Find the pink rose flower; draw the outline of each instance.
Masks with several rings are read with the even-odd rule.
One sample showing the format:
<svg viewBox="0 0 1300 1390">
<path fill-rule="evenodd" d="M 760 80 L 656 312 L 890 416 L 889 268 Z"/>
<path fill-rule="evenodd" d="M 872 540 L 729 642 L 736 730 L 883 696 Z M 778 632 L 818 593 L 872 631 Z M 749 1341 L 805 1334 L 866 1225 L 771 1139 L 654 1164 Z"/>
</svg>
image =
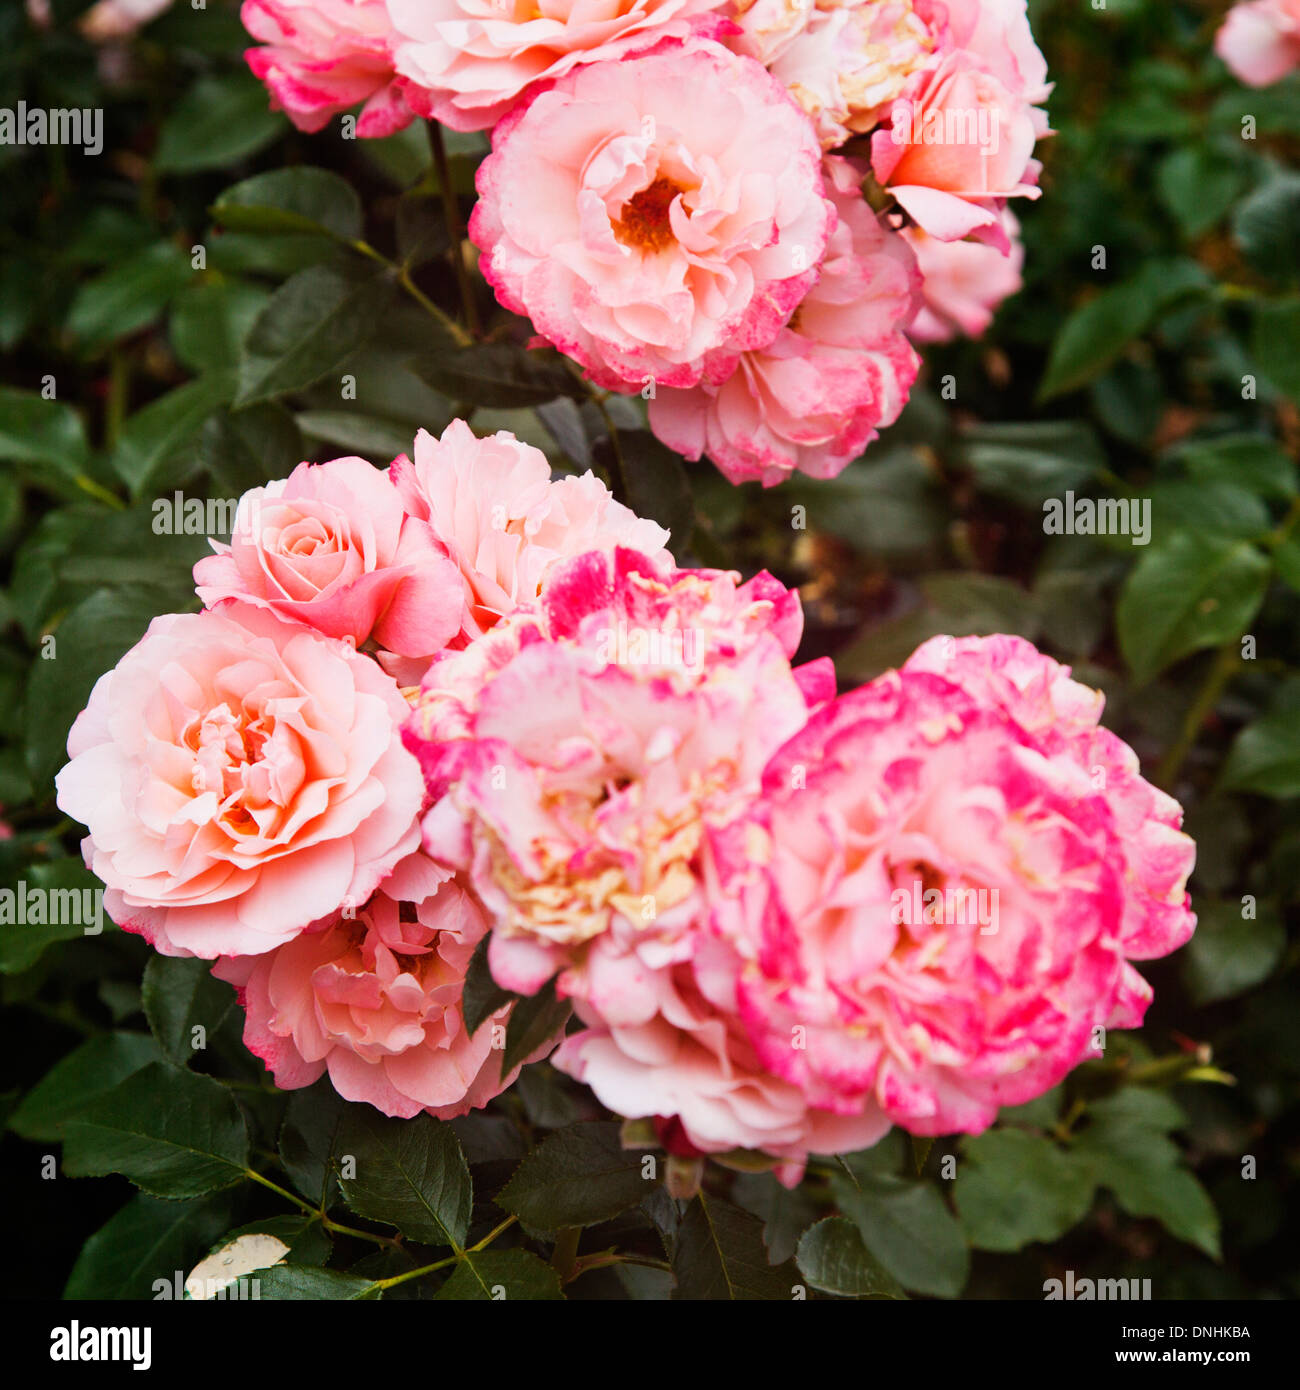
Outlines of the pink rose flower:
<svg viewBox="0 0 1300 1390">
<path fill-rule="evenodd" d="M 889 127 L 876 130 L 871 142 L 873 171 L 917 224 L 940 241 L 960 240 L 973 233 L 1006 251 L 1010 250 L 1000 220 L 1006 198 L 1014 196 L 1037 198 L 1038 163 L 1031 158 L 1037 138 L 1046 132 L 1040 113 L 965 50 L 950 51 L 939 65 L 914 75 L 889 110 Z"/>
<path fill-rule="evenodd" d="M 126 38 L 171 7 L 175 0 L 98 0 L 80 18 L 77 25 L 84 36 L 93 42 L 100 43 Z"/>
<path fill-rule="evenodd" d="M 559 0 L 543 9 L 513 0 L 388 0 L 388 12 L 396 33 L 395 62 L 411 105 L 420 115 L 435 118 L 455 130 L 466 131 L 490 128 L 519 100 L 583 63 L 621 59 L 666 37 L 687 38 L 718 0 L 604 0 L 596 5 Z"/>
<path fill-rule="evenodd" d="M 512 1083 L 520 1068 L 501 1076 L 501 1052 L 493 1047 L 494 1026 L 507 1020 L 510 1008 L 499 1010 L 470 1036 L 463 1017 L 463 988 L 470 959 L 488 924 L 471 896 L 446 872 L 417 852 L 401 862 L 368 901 L 346 915 L 337 911 L 272 951 L 253 957 L 222 957 L 212 974 L 235 985 L 246 1016 L 244 1043 L 265 1062 L 281 1090 L 308 1086 L 327 1072 L 333 1087 L 344 1099 L 368 1103 L 388 1115 L 409 1118 L 424 1111 L 446 1120 L 482 1106 Z"/>
<path fill-rule="evenodd" d="M 484 254 L 479 264 L 505 307 L 530 317 L 540 334 L 583 365 L 597 384 L 614 390 L 693 386 L 702 379 L 719 382 L 733 371 L 741 352 L 768 345 L 814 280 L 832 218 L 823 190 L 819 147 L 807 119 L 760 64 L 698 40 L 687 46 L 664 45 L 650 54 L 578 68 L 501 122 L 478 176 L 479 197 L 469 233 Z"/>
<path fill-rule="evenodd" d="M 504 987 L 529 994 L 567 965 L 610 986 L 592 985 L 606 1009 L 621 992 L 635 1005 L 640 974 L 691 954 L 691 935 L 705 913 L 701 853 L 706 826 L 737 818 L 757 792 L 760 772 L 770 753 L 805 721 L 809 707 L 834 692 L 828 661 L 793 672 L 789 661 L 803 627 L 797 597 L 766 574 L 739 586 L 732 574 L 686 570 L 622 548 L 561 561 L 550 570 L 537 603 L 522 606 L 462 653 L 446 653 L 429 671 L 405 732 L 408 744 L 420 757 L 435 804 L 424 822 L 424 847 L 433 858 L 463 871 L 495 920 L 488 962 Z M 558 981 L 562 994 L 588 991 L 571 971 Z"/>
<path fill-rule="evenodd" d="M 854 1152 L 874 1145 L 890 1127 L 890 1121 L 874 1106 L 843 1115 L 811 1105 L 797 1087 L 775 1075 L 761 1063 L 741 1024 L 735 996 L 737 960 L 721 943 L 700 940 L 697 959 L 646 973 L 637 983 L 642 1016 L 607 1023 L 586 999 L 576 1000 L 576 1011 L 588 1027 L 566 1038 L 552 1059 L 555 1067 L 589 1086 L 603 1105 L 624 1117 L 668 1119 L 694 1152 L 720 1153 L 738 1149 L 762 1152 L 790 1161 L 777 1175 L 790 1187 L 798 1184 L 807 1154 Z"/>
<path fill-rule="evenodd" d="M 902 232 L 915 254 L 922 278 L 922 306 L 909 330 L 909 336 L 917 343 L 946 342 L 959 335 L 978 339 L 987 330 L 1000 303 L 1021 289 L 1024 249 L 1019 237 L 1019 223 L 1008 208 L 1001 216 L 1011 252 L 1004 256 L 996 247 L 980 242 L 948 242 L 936 240 L 914 225 Z"/>
<path fill-rule="evenodd" d="M 1253 87 L 1263 87 L 1279 81 L 1300 64 L 1300 0 L 1249 0 L 1232 7 L 1215 38 L 1215 51 L 1239 80 Z"/>
<path fill-rule="evenodd" d="M 521 603 L 536 599 L 546 570 L 558 559 L 593 550 L 611 551 L 617 544 L 660 555 L 670 533 L 621 504 L 592 473 L 553 479 L 545 454 L 504 431 L 479 439 L 462 420 L 449 424 L 439 440 L 420 430 L 411 457 L 401 456 L 389 472 L 409 516 L 428 522 L 458 568 L 464 593 L 463 616 L 465 638 L 476 637 Z"/>
<path fill-rule="evenodd" d="M 362 138 L 381 138 L 402 129 L 414 119 L 394 75 L 392 51 L 393 32 L 383 0 L 243 0 L 240 17 L 249 34 L 266 46 L 250 48 L 245 55 L 252 71 L 270 90 L 275 108 L 282 108 L 298 129 L 312 133 L 323 128 L 334 115 L 364 101 L 356 132 Z"/>
<path fill-rule="evenodd" d="M 464 606 L 458 569 L 444 554 L 427 522 L 405 515 L 401 497 L 386 473 L 360 458 L 342 458 L 318 465 L 301 463 L 288 478 L 245 493 L 237 509 L 230 545 L 212 542 L 216 554 L 199 561 L 193 570 L 198 596 L 207 605 L 240 600 L 305 624 L 331 637 L 349 638 L 359 646 L 372 637 L 384 648 L 404 657 L 432 656 L 460 631 Z"/>
<path fill-rule="evenodd" d="M 99 680 L 68 738 L 69 761 L 56 778 L 58 806 L 90 830 L 82 845 L 87 864 L 106 886 L 104 905 L 112 919 L 169 955 L 256 955 L 279 946 L 347 900 L 364 902 L 396 863 L 418 846 L 423 789 L 419 768 L 397 735 L 408 709 L 394 682 L 370 659 L 307 628 L 284 623 L 263 609 L 242 607 L 157 617 L 139 643 Z"/>
<path fill-rule="evenodd" d="M 980 1132 L 1003 1106 L 1022 1103 L 1047 1090 L 1097 1049 L 1096 1029 L 1140 1024 L 1152 992 L 1127 960 L 1164 954 L 1186 941 L 1194 925 L 1184 889 L 1193 849 L 1177 829 L 1177 808 L 1139 778 L 1131 752 L 1095 727 L 1101 701 L 1024 643 L 997 638 L 929 643 L 910 663 L 821 710 L 774 758 L 765 775 L 765 800 L 750 835 L 756 849 L 721 886 L 716 922 L 745 962 L 736 986 L 742 1014 L 761 1061 L 818 1105 L 846 1115 L 877 1107 L 914 1133 Z"/>
<path fill-rule="evenodd" d="M 817 280 L 788 323 L 769 346 L 743 354 L 737 371 L 720 385 L 702 384 L 689 391 L 658 391 L 649 406 L 650 427 L 668 446 L 694 460 L 706 454 L 733 483 L 759 479 L 765 487 L 777 484 L 798 470 L 816 478 L 834 477 L 900 414 L 920 364 L 904 333 L 916 307 L 919 280 L 913 257 L 900 236 L 882 224 L 861 197 L 858 177 L 846 160 L 832 156 L 826 160 L 829 192 L 838 215 Z"/>
<path fill-rule="evenodd" d="M 778 39 L 788 26 L 771 27 L 770 5 L 762 0 L 737 18 L 743 33 L 730 45 L 763 60 L 814 121 L 822 147 L 830 149 L 874 128 L 911 75 L 927 66 L 943 35 L 942 10 L 933 18 L 925 0 L 823 0 L 781 7 L 787 16 L 792 10 L 799 22 Z"/>
</svg>

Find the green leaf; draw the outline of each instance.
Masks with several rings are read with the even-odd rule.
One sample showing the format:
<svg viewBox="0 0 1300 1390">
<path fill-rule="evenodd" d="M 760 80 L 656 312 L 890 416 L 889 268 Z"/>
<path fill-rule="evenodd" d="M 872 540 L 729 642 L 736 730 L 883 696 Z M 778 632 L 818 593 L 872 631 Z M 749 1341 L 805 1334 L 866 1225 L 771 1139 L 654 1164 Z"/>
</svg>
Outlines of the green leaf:
<svg viewBox="0 0 1300 1390">
<path fill-rule="evenodd" d="M 522 998 L 515 1004 L 508 1021 L 500 1075 L 506 1076 L 563 1029 L 572 1011 L 570 1001 L 557 998 L 554 977 L 545 983 L 534 995 Z"/>
<path fill-rule="evenodd" d="M 689 543 L 693 527 L 694 507 L 689 480 L 681 458 L 647 431 L 620 431 L 618 445 L 627 493 L 627 503 L 637 515 L 654 520 L 670 531 L 672 544 L 681 552 Z"/>
<path fill-rule="evenodd" d="M 175 355 L 186 367 L 197 373 L 233 368 L 238 363 L 242 342 L 270 296 L 262 287 L 236 280 L 210 279 L 193 283 L 176 298 L 169 322 L 169 333 Z"/>
<path fill-rule="evenodd" d="M 264 86 L 248 72 L 237 69 L 221 75 L 200 77 L 172 110 L 162 127 L 154 162 L 158 172 L 175 174 L 227 167 L 256 152 L 286 130 L 285 117 L 270 110 L 270 102 Z"/>
<path fill-rule="evenodd" d="M 407 1239 L 435 1245 L 462 1246 L 467 1235 L 471 1206 L 471 1181 L 468 1167 L 452 1127 L 423 1113 L 411 1119 L 391 1119 L 361 1105 L 347 1113 L 337 1144 L 339 1154 L 355 1160 L 355 1176 L 341 1181 L 345 1202 L 360 1215 L 398 1228 Z"/>
<path fill-rule="evenodd" d="M 1263 599 L 1272 570 L 1268 558 L 1252 544 L 1241 540 L 1177 533 L 1147 551 L 1130 572 L 1118 602 L 1116 620 L 1121 649 L 1137 682 L 1142 683 L 1191 652 L 1225 643 L 1247 630 Z"/>
<path fill-rule="evenodd" d="M 540 405 L 562 395 L 582 397 L 582 388 L 552 349 L 531 351 L 509 343 L 478 344 L 460 348 L 449 342 L 443 351 L 422 355 L 411 363 L 413 369 L 426 382 L 455 401 L 490 407 L 519 407 Z"/>
<path fill-rule="evenodd" d="M 327 266 L 313 266 L 297 274 L 278 289 L 250 329 L 240 370 L 237 408 L 287 392 L 305 388 L 338 368 L 360 346 L 378 333 L 394 294 L 392 283 L 385 275 L 344 273 Z"/>
<path fill-rule="evenodd" d="M 1296 247 L 1300 239 L 1300 174 L 1280 169 L 1237 207 L 1233 217 L 1234 236 L 1247 261 L 1260 273 L 1278 280 L 1293 280 L 1296 275 Z"/>
<path fill-rule="evenodd" d="M 1210 230 L 1231 208 L 1245 181 L 1241 168 L 1212 149 L 1187 144 L 1172 152 L 1162 161 L 1157 170 L 1157 187 L 1162 201 L 1174 217 L 1185 237 L 1196 238 Z"/>
<path fill-rule="evenodd" d="M 232 497 L 239 497 L 247 490 L 286 476 L 305 457 L 303 441 L 292 416 L 279 405 L 262 404 L 234 413 L 221 411 L 210 417 L 203 427 L 198 446 L 199 458 L 216 485 Z"/>
<path fill-rule="evenodd" d="M 1178 259 L 1146 262 L 1136 277 L 1104 291 L 1075 310 L 1065 322 L 1053 345 L 1038 396 L 1040 403 L 1080 388 L 1109 367 L 1133 341 L 1144 334 L 1162 314 L 1181 300 L 1204 290 L 1210 282 L 1207 273 L 1193 261 Z"/>
<path fill-rule="evenodd" d="M 353 410 L 315 410 L 299 412 L 294 419 L 303 434 L 360 455 L 387 463 L 400 454 L 409 452 L 412 444 L 411 431 L 408 426 Z"/>
<path fill-rule="evenodd" d="M 487 1251 L 468 1254 L 458 1262 L 450 1277 L 434 1296 L 436 1300 L 491 1301 L 555 1300 L 564 1299 L 557 1272 L 537 1256 L 525 1250 Z"/>
<path fill-rule="evenodd" d="M 803 1188 L 788 1189 L 770 1173 L 741 1173 L 732 1181 L 731 1198 L 763 1221 L 763 1238 L 770 1264 L 783 1263 L 794 1256 L 800 1237 L 818 1216 L 819 1208 Z"/>
<path fill-rule="evenodd" d="M 1221 787 L 1228 790 L 1247 791 L 1282 799 L 1300 796 L 1300 726 L 1294 710 L 1279 709 L 1258 719 L 1239 734 L 1230 751 L 1221 773 Z"/>
<path fill-rule="evenodd" d="M 1193 477 L 1208 482 L 1225 482 L 1234 483 L 1262 497 L 1284 500 L 1294 496 L 1297 490 L 1297 467 L 1280 443 L 1263 435 L 1251 434 L 1236 434 L 1209 440 L 1194 440 L 1183 446 L 1178 456 Z"/>
<path fill-rule="evenodd" d="M 1094 1182 L 1090 1170 L 1042 1136 L 1018 1129 L 995 1129 L 965 1141 L 964 1156 L 954 1188 L 954 1200 L 969 1241 L 977 1248 L 1002 1252 L 1016 1251 L 1032 1242 L 1056 1240 L 1085 1216 L 1093 1198 Z"/>
<path fill-rule="evenodd" d="M 44 400 L 38 393 L 0 386 L 0 460 L 24 464 L 47 465 L 72 478 L 84 467 L 90 456 L 81 415 L 69 405 L 55 400 Z"/>
<path fill-rule="evenodd" d="M 598 1224 L 637 1204 L 647 1195 L 650 1185 L 642 1175 L 642 1154 L 622 1148 L 619 1141 L 620 1124 L 614 1122 L 582 1123 L 550 1135 L 524 1159 L 496 1200 L 498 1206 L 519 1216 L 525 1225 L 535 1230 L 548 1231 Z"/>
<path fill-rule="evenodd" d="M 194 444 L 204 422 L 218 409 L 229 402 L 234 390 L 233 373 L 225 369 L 191 381 L 161 396 L 129 418 L 110 462 L 136 498 L 155 488 L 171 485 L 194 466 Z"/>
<path fill-rule="evenodd" d="M 213 1079 L 160 1063 L 153 1062 L 89 1105 L 79 1118 L 65 1125 L 64 1169 L 71 1176 L 96 1176 L 120 1172 L 151 1195 L 172 1198 L 192 1197 L 239 1182 L 248 1168 L 249 1140 L 242 1114 L 230 1093 Z"/>
<path fill-rule="evenodd" d="M 476 946 L 466 973 L 462 997 L 462 1007 L 465 1026 L 471 1037 L 488 1017 L 517 997 L 510 991 L 504 990 L 492 979 L 488 962 L 489 936 L 485 936 Z"/>
<path fill-rule="evenodd" d="M 145 968 L 142 986 L 142 1002 L 151 1030 L 168 1059 L 184 1067 L 194 1059 L 195 1050 L 192 1044 L 193 1029 L 200 1025 L 209 1041 L 236 1005 L 234 993 L 230 986 L 212 976 L 210 961 L 153 955 Z"/>
<path fill-rule="evenodd" d="M 864 1246 L 858 1228 L 844 1217 L 831 1217 L 818 1222 L 803 1234 L 799 1241 L 796 1256 L 797 1265 L 806 1280 L 815 1288 L 838 1297 L 857 1298 L 904 1298 L 900 1285 Z"/>
<path fill-rule="evenodd" d="M 86 1241 L 71 1272 L 63 1295 L 65 1299 L 147 1300 L 158 1295 L 154 1285 L 162 1279 L 174 1295 L 176 1273 L 183 1279 L 195 1263 L 228 1226 L 233 1206 L 231 1193 L 225 1192 L 189 1201 L 166 1201 L 138 1193 Z"/>
<path fill-rule="evenodd" d="M 1258 367 L 1273 386 L 1293 400 L 1300 401 L 1300 355 L 1295 350 L 1295 345 L 1300 339 L 1300 299 L 1292 297 L 1275 301 L 1262 300 L 1254 307 L 1251 352 Z"/>
<path fill-rule="evenodd" d="M 75 337 L 90 345 L 101 345 L 124 338 L 155 319 L 169 302 L 192 281 L 193 273 L 188 257 L 172 242 L 158 242 L 106 271 L 83 285 L 73 300 L 66 323 L 67 330 Z"/>
<path fill-rule="evenodd" d="M 32 923 L 30 910 L 26 923 L 15 921 L 0 926 L 0 974 L 16 974 L 34 965 L 48 946 L 96 934 L 103 928 L 102 901 L 99 896 L 102 886 L 78 858 L 70 856 L 27 866 L 26 877 L 7 890 L 15 894 L 13 906 L 16 920 L 20 892 L 26 893 L 34 889 L 39 894 L 46 922 Z"/>
<path fill-rule="evenodd" d="M 306 166 L 272 170 L 244 181 L 224 191 L 210 210 L 215 220 L 229 230 L 267 235 L 303 234 L 328 235 L 347 243 L 359 240 L 363 229 L 363 215 L 360 197 L 344 179 L 327 170 Z"/>
<path fill-rule="evenodd" d="M 115 1032 L 106 1037 L 89 1039 L 57 1063 L 22 1099 L 9 1119 L 8 1127 L 25 1138 L 33 1141 L 62 1139 L 64 1123 L 74 1118 L 92 1101 L 112 1090 L 123 1080 L 159 1058 L 159 1049 L 153 1038 L 141 1033 Z"/>
<path fill-rule="evenodd" d="M 940 1297 L 956 1297 L 965 1285 L 969 1270 L 969 1253 L 960 1227 L 936 1189 L 926 1182 L 904 1182 L 883 1178 L 864 1178 L 860 1185 L 837 1175 L 831 1182 L 841 1209 L 856 1225 L 866 1247 L 905 1288 Z"/>
<path fill-rule="evenodd" d="M 282 1163 L 292 1182 L 303 1195 L 323 1211 L 333 1204 L 344 1123 L 351 1107 L 336 1093 L 326 1076 L 308 1088 L 294 1091 L 289 1099 L 279 1137 L 279 1152 Z"/>
<path fill-rule="evenodd" d="M 1281 959 L 1286 946 L 1286 933 L 1275 905 L 1265 899 L 1254 904 L 1254 917 L 1245 918 L 1241 901 L 1227 900 L 1198 903 L 1197 928 L 1182 957 L 1185 979 L 1193 1001 L 1200 1005 L 1238 996 L 1269 978 Z"/>
<path fill-rule="evenodd" d="M 1074 1152 L 1090 1164 L 1097 1181 L 1112 1191 L 1122 1208 L 1135 1217 L 1151 1217 L 1161 1222 L 1173 1235 L 1199 1248 L 1215 1259 L 1220 1257 L 1219 1218 L 1205 1190 L 1187 1169 L 1181 1167 L 1178 1146 L 1161 1134 L 1132 1124 L 1117 1124 L 1103 1121 L 1090 1125 L 1079 1137 Z"/>
<path fill-rule="evenodd" d="M 1105 457 L 1094 431 L 1082 421 L 1035 422 L 973 425 L 963 433 L 965 457 L 981 490 L 1023 506 L 1034 506 L 1082 485 L 1105 465 Z"/>
<path fill-rule="evenodd" d="M 25 696 L 27 765 L 36 786 L 47 786 L 66 759 L 66 739 L 76 715 L 85 707 L 93 685 L 140 637 L 159 610 L 157 594 L 150 590 L 131 587 L 118 590 L 98 589 L 65 616 L 54 633 L 55 646 L 50 657 L 34 660 Z"/>
<path fill-rule="evenodd" d="M 702 1191 L 691 1203 L 681 1221 L 672 1260 L 676 1284 L 672 1298 L 679 1300 L 790 1300 L 800 1277 L 792 1262 L 773 1267 L 768 1262 L 762 1236 L 762 1224 L 754 1215 Z"/>
<path fill-rule="evenodd" d="M 256 1272 L 260 1300 L 286 1301 L 350 1301 L 375 1299 L 382 1293 L 374 1281 L 338 1271 L 310 1266 L 281 1263 Z"/>
</svg>

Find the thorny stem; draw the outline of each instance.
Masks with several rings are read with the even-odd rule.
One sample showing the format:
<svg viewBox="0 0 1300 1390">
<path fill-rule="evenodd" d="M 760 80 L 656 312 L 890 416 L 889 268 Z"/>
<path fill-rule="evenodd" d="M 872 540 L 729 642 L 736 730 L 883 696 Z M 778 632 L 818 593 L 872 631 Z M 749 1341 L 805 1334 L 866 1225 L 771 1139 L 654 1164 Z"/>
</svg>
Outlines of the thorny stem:
<svg viewBox="0 0 1300 1390">
<path fill-rule="evenodd" d="M 427 121 L 434 163 L 440 186 L 452 259 L 462 301 L 466 325 L 472 338 L 477 338 L 482 331 L 473 295 L 473 288 L 465 262 L 463 251 L 464 234 L 441 127 L 436 121 Z"/>
</svg>

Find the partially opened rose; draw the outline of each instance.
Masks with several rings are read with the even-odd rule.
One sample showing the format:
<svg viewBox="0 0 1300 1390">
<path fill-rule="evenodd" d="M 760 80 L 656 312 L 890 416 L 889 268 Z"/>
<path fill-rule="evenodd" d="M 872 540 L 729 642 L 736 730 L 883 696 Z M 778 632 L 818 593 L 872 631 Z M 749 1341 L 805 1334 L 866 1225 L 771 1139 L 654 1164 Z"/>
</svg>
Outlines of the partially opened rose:
<svg viewBox="0 0 1300 1390">
<path fill-rule="evenodd" d="M 362 138 L 378 138 L 392 134 L 409 124 L 413 116 L 395 79 L 392 58 L 392 30 L 383 0 L 243 0 L 241 19 L 248 32 L 264 46 L 247 49 L 245 56 L 252 71 L 270 89 L 274 102 L 300 130 L 312 132 L 322 129 L 333 116 L 364 102 L 355 132 Z"/>
<path fill-rule="evenodd" d="M 493 1028 L 507 1019 L 510 1007 L 498 1011 L 471 1035 L 463 1017 L 464 974 L 488 924 L 475 900 L 446 872 L 417 852 L 401 862 L 368 901 L 333 913 L 296 938 L 260 956 L 223 958 L 213 967 L 214 975 L 235 985 L 246 1013 L 244 1042 L 269 1068 L 279 1089 L 294 1089 L 311 1084 L 327 1071 L 333 1088 L 347 1100 L 369 1103 L 386 1114 L 408 1118 L 425 1111 L 445 1120 L 480 1107 L 511 1084 L 519 1069 L 502 1076 L 500 1041 Z"/>
<path fill-rule="evenodd" d="M 580 67 L 501 122 L 478 174 L 479 199 L 469 233 L 481 250 L 480 268 L 506 307 L 530 318 L 540 334 L 584 366 L 593 381 L 614 390 L 691 386 L 703 379 L 720 382 L 734 369 L 740 353 L 768 345 L 813 282 L 833 216 L 823 193 L 819 146 L 810 124 L 785 91 L 759 64 L 707 41 L 664 45 L 648 55 Z"/>
<path fill-rule="evenodd" d="M 395 63 L 404 80 L 407 99 L 416 111 L 461 132 L 492 127 L 516 103 L 537 88 L 587 62 L 621 59 L 666 37 L 686 38 L 718 0 L 608 0 L 595 4 L 574 0 L 552 0 L 543 9 L 527 0 L 388 0 L 388 11 L 395 30 Z"/>
<path fill-rule="evenodd" d="M 1239 80 L 1253 87 L 1263 87 L 1279 81 L 1300 64 L 1300 0 L 1248 0 L 1234 6 L 1216 35 L 1215 50 Z"/>
<path fill-rule="evenodd" d="M 408 708 L 392 678 L 351 646 L 249 606 L 156 618 L 141 641 L 99 680 L 68 738 L 69 762 L 56 777 L 60 809 L 89 828 L 82 847 L 88 865 L 106 886 L 105 907 L 112 919 L 169 955 L 256 955 L 282 944 L 345 901 L 364 902 L 398 861 L 417 847 L 424 790 L 418 766 L 397 737 Z"/>
<path fill-rule="evenodd" d="M 333 637 L 349 637 L 359 646 L 372 637 L 381 647 L 404 657 L 432 656 L 460 631 L 464 612 L 458 573 L 425 521 L 405 515 L 400 495 L 386 474 L 361 458 L 342 458 L 318 465 L 303 463 L 285 480 L 249 491 L 239 502 L 230 545 L 212 542 L 217 554 L 199 561 L 194 570 L 197 594 L 209 606 L 230 600 L 249 603 L 303 623 Z"/>
<path fill-rule="evenodd" d="M 455 420 L 438 439 L 421 429 L 411 455 L 395 459 L 390 474 L 409 517 L 427 522 L 457 568 L 465 589 L 464 637 L 478 636 L 521 602 L 535 600 L 548 567 L 558 559 L 592 550 L 610 551 L 618 544 L 658 555 L 669 538 L 668 532 L 616 501 L 606 486 L 590 472 L 553 479 L 549 462 L 541 451 L 503 431 L 479 439 L 464 421 Z"/>
</svg>

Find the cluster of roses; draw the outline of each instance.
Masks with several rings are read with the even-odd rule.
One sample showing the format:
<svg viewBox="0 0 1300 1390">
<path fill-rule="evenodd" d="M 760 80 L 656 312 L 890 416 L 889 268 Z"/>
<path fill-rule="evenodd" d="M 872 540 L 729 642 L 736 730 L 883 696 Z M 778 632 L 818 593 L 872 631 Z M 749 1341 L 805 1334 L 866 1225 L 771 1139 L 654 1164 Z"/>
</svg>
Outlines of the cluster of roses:
<svg viewBox="0 0 1300 1390">
<path fill-rule="evenodd" d="M 504 433 L 480 440 L 458 421 L 382 471 L 356 458 L 311 465 L 242 498 L 232 542 L 195 566 L 202 612 L 162 617 L 94 690 L 71 734 L 57 802 L 90 830 L 83 847 L 114 920 L 167 954 L 204 957 L 240 991 L 247 1044 L 290 1089 L 327 1074 L 339 1093 L 397 1116 L 462 1114 L 505 1088 L 498 1027 L 513 1001 L 471 1034 L 461 1004 L 467 967 L 484 934 L 493 979 L 519 997 L 554 983 L 581 1025 L 539 1049 L 619 1115 L 651 1122 L 675 1154 L 763 1151 L 794 1181 L 807 1154 L 862 1149 L 896 1122 L 921 1135 L 984 1129 L 1000 1107 L 1035 1097 L 1099 1047 L 1098 1029 L 1139 1024 L 1151 992 L 1130 962 L 1174 950 L 1194 928 L 1185 887 L 1194 852 L 1176 803 L 1141 778 L 1132 749 L 1098 725 L 1102 698 L 1019 638 L 933 639 L 900 669 L 839 697 L 829 660 L 793 664 L 803 625 L 798 597 L 773 578 L 675 567 L 662 530 L 619 504 L 593 475 L 552 479 L 544 455 Z"/>
<path fill-rule="evenodd" d="M 1215 50 L 1237 78 L 1252 87 L 1264 87 L 1280 81 L 1300 65 L 1300 0 L 1244 0 L 1232 8 L 1216 37 Z"/>
<path fill-rule="evenodd" d="M 481 164 L 470 234 L 496 296 L 605 389 L 645 395 L 654 432 L 686 457 L 708 456 L 733 481 L 779 482 L 795 471 L 833 477 L 902 411 L 920 364 L 912 343 L 984 331 L 998 302 L 1018 287 L 1022 256 L 1007 199 L 1038 196 L 1035 142 L 1046 133 L 1046 69 L 1020 0 L 557 0 L 543 8 L 516 0 L 244 0 L 243 24 L 262 45 L 248 50 L 248 63 L 299 128 L 318 131 L 338 112 L 364 102 L 356 133 L 382 137 L 423 116 L 462 132 L 492 129 L 493 153 Z M 862 195 L 864 181 L 902 215 L 878 216 Z"/>
</svg>

